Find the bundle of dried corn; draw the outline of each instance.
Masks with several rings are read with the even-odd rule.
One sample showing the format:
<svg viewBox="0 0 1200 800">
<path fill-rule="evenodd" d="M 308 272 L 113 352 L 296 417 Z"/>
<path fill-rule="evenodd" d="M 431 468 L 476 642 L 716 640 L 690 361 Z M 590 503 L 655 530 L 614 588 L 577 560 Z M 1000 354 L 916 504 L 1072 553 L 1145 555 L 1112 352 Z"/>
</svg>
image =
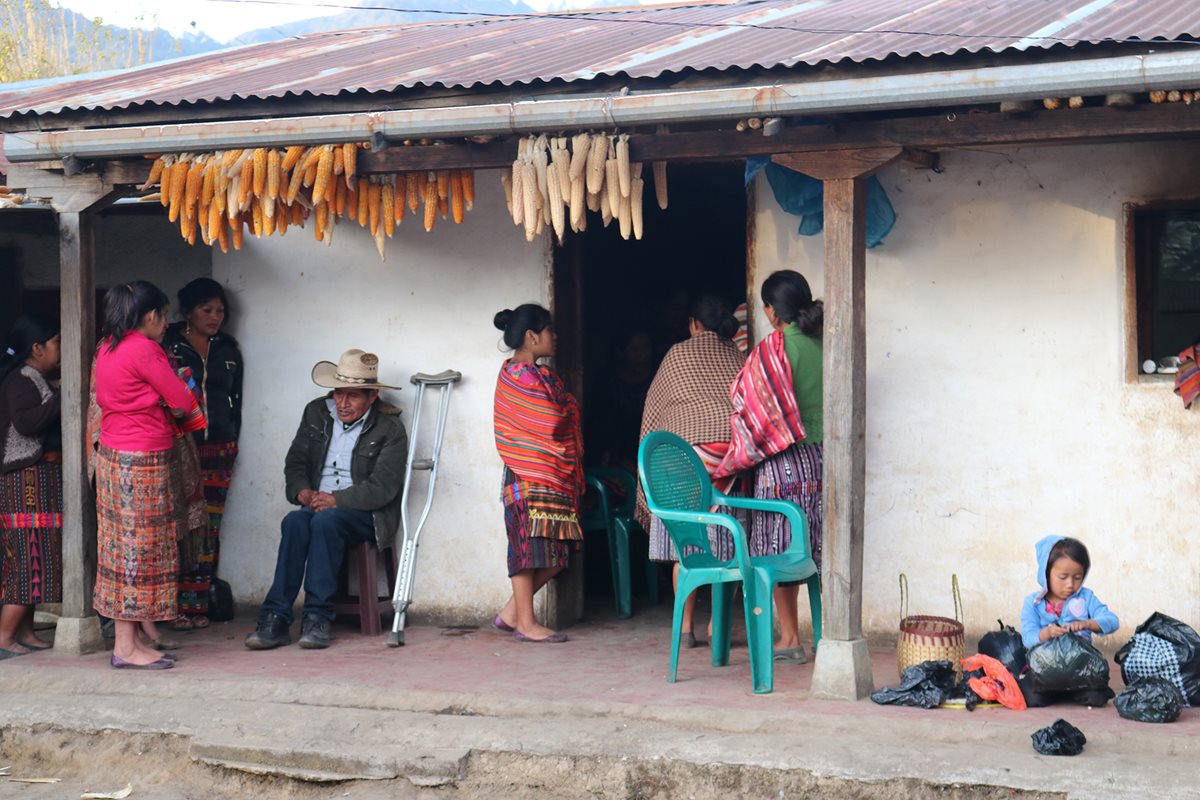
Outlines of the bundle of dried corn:
<svg viewBox="0 0 1200 800">
<path fill-rule="evenodd" d="M 585 231 L 587 210 L 599 213 L 605 226 L 617 218 L 622 238 L 642 238 L 642 207 L 643 185 L 641 163 L 629 161 L 629 134 L 614 135 L 581 133 L 573 137 L 530 136 L 519 141 L 517 156 L 512 165 L 501 177 L 509 211 L 516 226 L 523 226 L 527 240 L 532 242 L 549 225 L 561 245 L 568 227 L 575 232 Z M 655 193 L 660 208 L 667 208 L 666 162 L 654 162 Z"/>
<path fill-rule="evenodd" d="M 168 209 L 168 220 L 179 223 L 182 237 L 192 245 L 199 238 L 204 244 L 241 250 L 247 228 L 253 236 L 285 235 L 290 226 L 303 226 L 312 219 L 315 239 L 331 245 L 334 226 L 346 218 L 368 228 L 382 259 L 385 255 L 385 239 L 391 237 L 407 212 L 414 215 L 424 199 L 424 228 L 431 231 L 439 214 L 443 220 L 452 209 L 454 222 L 459 224 L 474 202 L 474 173 L 466 169 L 413 174 L 358 175 L 358 152 L 368 144 L 351 143 L 237 150 L 200 154 L 181 153 L 156 157 L 143 191 L 157 185 L 160 191 L 141 199 L 155 199 Z"/>
</svg>

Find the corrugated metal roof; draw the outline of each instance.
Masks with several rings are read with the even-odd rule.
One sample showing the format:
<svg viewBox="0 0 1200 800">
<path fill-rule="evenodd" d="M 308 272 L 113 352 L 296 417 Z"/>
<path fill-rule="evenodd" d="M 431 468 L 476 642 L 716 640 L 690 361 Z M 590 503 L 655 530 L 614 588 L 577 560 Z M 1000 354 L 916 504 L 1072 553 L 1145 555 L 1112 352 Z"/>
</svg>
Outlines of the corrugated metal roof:
<svg viewBox="0 0 1200 800">
<path fill-rule="evenodd" d="M 143 105 L 175 105 L 243 98 L 267 99 L 301 95 L 330 96 L 345 92 L 387 92 L 416 87 L 514 86 L 549 81 L 585 81 L 601 76 L 648 78 L 687 71 L 786 67 L 992 51 L 997 52 L 1089 43 L 1200 38 L 1200 3 L 1190 0 L 747 0 L 522 16 L 391 26 L 311 35 L 152 64 L 134 69 L 0 92 L 0 117 L 29 113 L 48 114 L 77 109 L 117 109 Z"/>
</svg>

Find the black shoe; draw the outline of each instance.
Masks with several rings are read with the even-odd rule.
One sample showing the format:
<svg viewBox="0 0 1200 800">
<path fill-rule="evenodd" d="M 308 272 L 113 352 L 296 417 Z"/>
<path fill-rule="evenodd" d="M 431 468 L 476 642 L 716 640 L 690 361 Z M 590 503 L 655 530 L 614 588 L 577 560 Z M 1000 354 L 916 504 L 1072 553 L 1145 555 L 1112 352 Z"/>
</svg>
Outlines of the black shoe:
<svg viewBox="0 0 1200 800">
<path fill-rule="evenodd" d="M 246 637 L 245 642 L 246 647 L 253 650 L 266 650 L 290 644 L 291 640 L 288 623 L 281 615 L 271 612 L 266 612 L 260 616 L 256 629 Z"/>
<path fill-rule="evenodd" d="M 330 630 L 330 620 L 314 615 L 306 615 L 302 622 L 302 632 L 299 642 L 299 647 L 307 649 L 323 649 L 329 647 L 331 641 Z"/>
</svg>

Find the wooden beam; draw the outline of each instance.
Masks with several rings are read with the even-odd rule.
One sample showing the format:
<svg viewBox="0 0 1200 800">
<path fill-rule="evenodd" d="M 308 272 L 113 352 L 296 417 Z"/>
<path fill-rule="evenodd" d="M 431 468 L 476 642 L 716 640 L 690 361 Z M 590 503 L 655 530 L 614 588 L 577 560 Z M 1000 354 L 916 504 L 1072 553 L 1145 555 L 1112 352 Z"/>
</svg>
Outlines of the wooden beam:
<svg viewBox="0 0 1200 800">
<path fill-rule="evenodd" d="M 895 146 L 855 150 L 836 150 L 799 153 L 782 153 L 772 156 L 772 161 L 793 170 L 823 181 L 852 177 L 863 177 L 874 173 L 902 157 L 905 149 Z"/>
</svg>

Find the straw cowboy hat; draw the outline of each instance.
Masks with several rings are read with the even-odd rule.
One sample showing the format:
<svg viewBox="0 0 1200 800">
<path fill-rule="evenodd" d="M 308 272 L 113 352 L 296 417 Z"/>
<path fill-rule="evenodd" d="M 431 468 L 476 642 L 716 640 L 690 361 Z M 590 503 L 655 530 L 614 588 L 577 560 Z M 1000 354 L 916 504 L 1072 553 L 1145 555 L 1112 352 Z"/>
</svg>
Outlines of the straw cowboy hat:
<svg viewBox="0 0 1200 800">
<path fill-rule="evenodd" d="M 342 388 L 374 390 L 383 389 L 400 389 L 400 387 L 380 383 L 378 379 L 378 356 L 359 349 L 351 349 L 344 352 L 340 357 L 337 364 L 329 361 L 320 361 L 312 369 L 312 381 L 322 387 L 335 389 Z"/>
</svg>

